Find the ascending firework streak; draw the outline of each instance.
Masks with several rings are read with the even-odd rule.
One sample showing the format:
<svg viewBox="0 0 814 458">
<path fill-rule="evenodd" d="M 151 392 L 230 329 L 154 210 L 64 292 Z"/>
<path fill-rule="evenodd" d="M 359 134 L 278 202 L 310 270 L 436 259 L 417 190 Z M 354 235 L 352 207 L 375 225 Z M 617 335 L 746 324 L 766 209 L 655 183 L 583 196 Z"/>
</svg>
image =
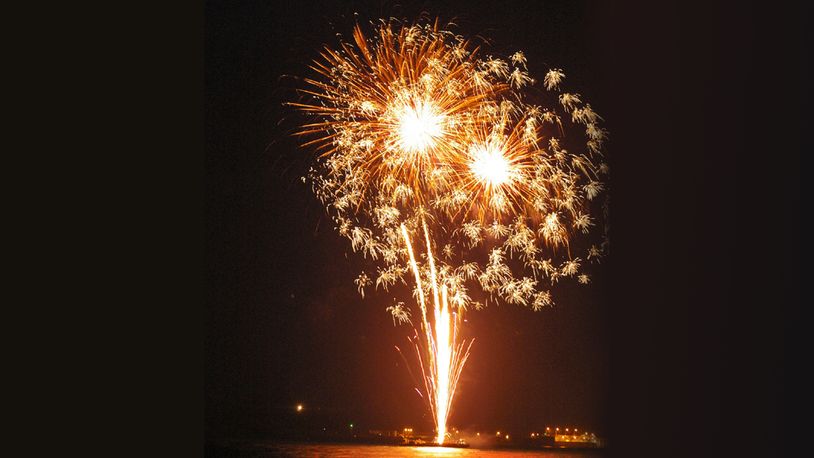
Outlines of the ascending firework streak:
<svg viewBox="0 0 814 458">
<path fill-rule="evenodd" d="M 424 383 L 433 417 L 437 427 L 437 443 L 442 444 L 446 434 L 446 423 L 459 375 L 468 356 L 471 343 L 464 349 L 465 343 L 456 344 L 457 323 L 453 320 L 449 309 L 446 285 L 442 285 L 440 303 L 438 295 L 438 285 L 431 253 L 429 249 L 431 245 L 426 225 L 423 226 L 430 260 L 430 276 L 434 298 L 434 329 L 427 323 L 425 298 L 423 294 L 418 295 L 422 312 L 422 327 L 425 331 L 427 345 L 430 350 L 427 355 L 429 359 L 427 368 L 424 364 L 419 343 L 415 345 L 417 356 L 421 366 Z M 408 231 L 402 223 L 401 228 L 417 284 L 417 290 L 421 291 L 421 276 L 413 252 Z"/>
<path fill-rule="evenodd" d="M 352 249 L 381 262 L 374 285 L 387 290 L 411 272 L 415 280 L 414 294 L 420 307 L 423 342 L 416 343 L 427 396 L 436 423 L 439 444 L 443 442 L 450 404 L 470 346 L 458 341 L 457 330 L 465 310 L 484 306 L 469 296 L 470 285 L 479 286 L 488 300 L 527 305 L 536 310 L 553 303 L 549 292 L 540 286 L 569 276 L 587 284 L 589 277 L 581 271 L 583 258 L 572 255 L 572 237 L 597 225 L 590 213 L 595 198 L 607 190 L 601 178 L 609 169 L 599 158 L 607 132 L 598 125 L 601 118 L 576 94 L 558 93 L 564 73 L 551 69 L 543 80 L 545 105 L 526 104 L 524 88 L 534 83 L 525 70 L 525 56 L 518 52 L 507 61 L 491 57 L 479 58 L 468 42 L 435 24 L 405 26 L 383 21 L 375 39 L 367 40 L 358 26 L 354 32 L 355 46 L 344 42 L 338 50 L 327 49 L 313 68 L 322 77 L 304 80 L 311 88 L 301 92 L 311 100 L 292 104 L 318 118 L 299 132 L 318 136 L 305 145 L 316 145 L 320 153 L 308 176 L 314 191 L 333 216 L 340 234 L 351 240 Z M 598 261 L 608 250 L 607 223 L 602 244 L 585 249 L 586 260 Z M 401 302 L 388 308 L 396 321 L 412 323 L 410 311 Z M 423 234 L 427 251 L 416 258 L 411 241 L 416 234 Z M 374 281 L 364 271 L 356 281 L 361 295 Z M 607 222 L 607 196 L 601 208 Z M 531 276 L 516 276 L 528 270 Z"/>
</svg>

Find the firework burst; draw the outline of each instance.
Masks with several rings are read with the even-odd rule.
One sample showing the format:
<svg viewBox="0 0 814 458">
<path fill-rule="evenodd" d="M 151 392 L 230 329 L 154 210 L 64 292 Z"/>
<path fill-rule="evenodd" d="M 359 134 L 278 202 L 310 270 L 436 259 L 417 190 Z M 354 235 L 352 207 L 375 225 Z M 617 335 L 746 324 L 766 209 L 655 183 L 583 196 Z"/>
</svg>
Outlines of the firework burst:
<svg viewBox="0 0 814 458">
<path fill-rule="evenodd" d="M 372 285 L 386 289 L 411 277 L 420 313 L 421 340 L 415 342 L 428 399 L 438 430 L 438 442 L 442 444 L 453 393 L 471 343 L 458 342 L 457 329 L 463 311 L 485 305 L 469 296 L 471 287 L 482 290 L 488 300 L 528 305 L 536 310 L 553 303 L 547 287 L 565 277 L 588 283 L 580 253 L 572 253 L 572 239 L 598 225 L 591 212 L 593 202 L 608 190 L 603 181 L 608 169 L 600 154 L 608 133 L 598 125 L 602 119 L 577 95 L 558 91 L 565 76 L 560 69 L 549 71 L 543 80 L 544 96 L 555 101 L 545 106 L 526 103 L 525 87 L 535 82 L 526 72 L 526 57 L 518 51 L 508 62 L 491 56 L 482 59 L 468 41 L 434 24 L 405 26 L 392 22 L 380 23 L 372 40 L 365 37 L 360 26 L 354 30 L 354 44 L 344 43 L 336 50 L 326 49 L 313 67 L 321 78 L 307 79 L 302 101 L 292 104 L 314 117 L 298 134 L 317 137 L 305 144 L 315 146 L 319 155 L 306 180 L 334 218 L 338 232 L 349 239 L 354 250 L 382 263 L 373 280 L 365 271 L 355 280 L 361 294 Z M 606 224 L 603 242 L 581 255 L 596 263 L 608 250 Z M 388 308 L 395 320 L 412 323 L 410 310 L 402 302 Z M 423 238 L 424 256 L 416 256 L 412 245 Z M 602 213 L 607 215 L 607 198 Z"/>
</svg>

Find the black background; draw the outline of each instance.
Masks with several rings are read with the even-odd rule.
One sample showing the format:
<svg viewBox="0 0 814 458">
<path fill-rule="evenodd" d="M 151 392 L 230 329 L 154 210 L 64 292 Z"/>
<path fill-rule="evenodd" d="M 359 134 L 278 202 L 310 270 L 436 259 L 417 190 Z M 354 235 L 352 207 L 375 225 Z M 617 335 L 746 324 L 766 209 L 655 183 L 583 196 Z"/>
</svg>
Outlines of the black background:
<svg viewBox="0 0 814 458">
<path fill-rule="evenodd" d="M 296 4 L 205 1 L 204 6 L 204 440 L 222 437 L 259 437 L 278 427 L 297 403 L 319 411 L 322 419 L 377 429 L 432 426 L 396 345 L 409 353 L 407 326 L 395 327 L 385 309 L 395 296 L 380 291 L 361 300 L 353 283 L 364 262 L 336 233 L 322 206 L 301 180 L 312 157 L 289 132 L 304 120 L 282 104 L 297 98 L 293 76 L 303 76 L 324 45 L 336 46 L 339 34 L 348 41 L 352 26 L 394 16 L 414 20 L 420 13 L 454 22 L 463 36 L 489 39 L 484 54 L 506 55 L 523 50 L 532 75 L 540 80 L 549 67 L 564 69 L 566 88 L 579 93 L 606 121 L 612 177 L 612 250 L 591 286 L 561 289 L 556 307 L 537 312 L 502 304 L 469 314 L 466 328 L 476 340 L 456 398 L 450 423 L 461 428 L 531 432 L 546 426 L 575 427 L 606 436 L 619 456 L 712 456 L 724 451 L 759 455 L 788 442 L 785 435 L 793 431 L 784 413 L 787 350 L 803 338 L 788 325 L 801 302 L 790 288 L 804 275 L 797 267 L 803 210 L 796 202 L 803 192 L 801 148 L 793 139 L 807 124 L 795 108 L 807 100 L 797 90 L 806 79 L 804 29 L 796 25 L 799 12 L 761 6 L 677 3 L 615 5 L 608 2 L 304 2 Z"/>
</svg>

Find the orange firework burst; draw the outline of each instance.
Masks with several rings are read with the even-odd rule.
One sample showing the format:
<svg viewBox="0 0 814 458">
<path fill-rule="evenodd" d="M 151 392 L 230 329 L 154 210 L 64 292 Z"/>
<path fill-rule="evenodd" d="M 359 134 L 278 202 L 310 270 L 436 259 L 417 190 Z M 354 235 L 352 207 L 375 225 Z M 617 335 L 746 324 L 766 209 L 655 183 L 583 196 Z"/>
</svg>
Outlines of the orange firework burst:
<svg viewBox="0 0 814 458">
<path fill-rule="evenodd" d="M 322 154 L 331 175 L 353 182 L 360 177 L 370 184 L 395 180 L 412 190 L 405 202 L 414 207 L 427 204 L 425 192 L 434 192 L 443 179 L 443 171 L 459 161 L 460 151 L 466 148 L 474 126 L 490 121 L 495 106 L 494 95 L 508 89 L 507 85 L 494 81 L 486 71 L 474 71 L 477 64 L 461 39 L 435 27 L 403 27 L 396 33 L 390 23 L 380 26 L 377 39 L 368 43 L 358 26 L 354 33 L 356 49 L 344 43 L 341 51 L 326 50 L 323 54 L 324 62 L 317 63 L 314 69 L 325 77 L 325 81 L 305 80 L 320 92 L 305 91 L 321 100 L 321 104 L 294 104 L 320 117 L 320 122 L 305 126 L 301 134 L 317 133 L 321 136 L 316 141 L 326 150 Z"/>
<path fill-rule="evenodd" d="M 583 258 L 572 255 L 571 238 L 596 226 L 590 203 L 607 190 L 602 178 L 608 169 L 600 154 L 608 132 L 598 126 L 601 118 L 575 94 L 558 92 L 564 73 L 552 69 L 542 81 L 547 93 L 556 94 L 556 102 L 544 107 L 525 103 L 524 86 L 535 83 L 525 71 L 525 56 L 518 52 L 507 61 L 491 57 L 482 60 L 466 40 L 434 24 L 405 26 L 383 21 L 377 28 L 375 38 L 367 39 L 358 25 L 354 32 L 354 45 L 343 43 L 338 50 L 326 49 L 313 68 L 322 78 L 304 80 L 310 88 L 301 92 L 310 99 L 292 104 L 317 118 L 298 133 L 317 136 L 305 145 L 316 145 L 320 153 L 309 176 L 314 191 L 333 216 L 340 234 L 350 239 L 353 249 L 383 263 L 374 278 L 376 286 L 386 290 L 412 273 L 421 316 L 425 356 L 419 352 L 427 395 L 442 443 L 452 397 L 470 346 L 457 340 L 457 321 L 465 310 L 483 306 L 468 295 L 472 285 L 479 287 L 491 299 L 532 306 L 535 310 L 552 303 L 551 294 L 540 286 L 569 276 L 587 284 L 588 276 L 582 272 Z M 607 225 L 604 242 L 593 246 L 583 255 L 592 262 L 607 253 Z M 423 233 L 426 247 L 423 261 L 414 255 L 411 238 Z M 412 322 L 409 309 L 400 304 L 389 309 L 400 322 Z M 363 271 L 356 282 L 362 294 L 374 281 Z"/>
</svg>

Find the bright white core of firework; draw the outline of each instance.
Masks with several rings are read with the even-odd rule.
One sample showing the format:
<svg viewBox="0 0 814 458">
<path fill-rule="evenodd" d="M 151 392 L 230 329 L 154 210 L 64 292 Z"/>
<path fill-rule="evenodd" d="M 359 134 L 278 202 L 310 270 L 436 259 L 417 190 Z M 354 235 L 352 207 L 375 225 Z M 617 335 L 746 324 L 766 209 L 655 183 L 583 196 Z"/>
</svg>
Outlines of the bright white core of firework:
<svg viewBox="0 0 814 458">
<path fill-rule="evenodd" d="M 503 154 L 501 150 L 490 147 L 486 147 L 476 150 L 470 168 L 479 180 L 483 181 L 494 187 L 498 187 L 502 184 L 510 182 L 513 172 L 512 166 Z"/>
<path fill-rule="evenodd" d="M 435 146 L 436 142 L 443 134 L 443 116 L 438 114 L 431 105 L 418 101 L 413 104 L 402 107 L 397 116 L 399 142 L 402 149 L 411 152 L 425 152 L 430 150 Z"/>
</svg>

